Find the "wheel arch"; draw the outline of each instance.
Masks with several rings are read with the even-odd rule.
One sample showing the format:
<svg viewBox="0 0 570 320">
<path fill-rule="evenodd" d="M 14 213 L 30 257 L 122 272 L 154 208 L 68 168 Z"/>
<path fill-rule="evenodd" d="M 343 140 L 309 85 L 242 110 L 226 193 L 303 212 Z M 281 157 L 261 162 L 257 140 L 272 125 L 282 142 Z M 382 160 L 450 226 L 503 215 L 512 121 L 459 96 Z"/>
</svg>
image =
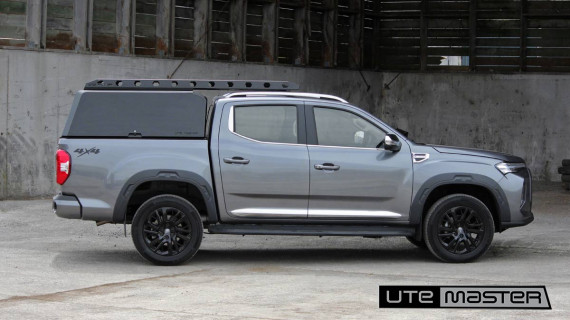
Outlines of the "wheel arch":
<svg viewBox="0 0 570 320">
<path fill-rule="evenodd" d="M 475 174 L 460 174 L 450 173 L 432 177 L 422 185 L 414 196 L 410 212 L 410 224 L 420 226 L 417 228 L 416 239 L 422 239 L 422 226 L 424 217 L 431 206 L 439 199 L 449 194 L 460 193 L 471 195 L 480 200 L 486 205 L 491 212 L 495 221 L 495 230 L 502 231 L 502 222 L 510 222 L 510 211 L 506 196 L 497 182 L 486 176 Z"/>
<path fill-rule="evenodd" d="M 145 170 L 134 175 L 127 180 L 120 192 L 115 203 L 113 214 L 113 222 L 118 223 L 126 222 L 129 217 L 129 207 L 139 202 L 143 202 L 153 196 L 168 193 L 180 196 L 191 202 L 201 202 L 197 203 L 201 210 L 200 214 L 207 223 L 216 223 L 218 220 L 218 214 L 213 189 L 211 185 L 201 176 L 193 172 L 177 170 Z"/>
</svg>

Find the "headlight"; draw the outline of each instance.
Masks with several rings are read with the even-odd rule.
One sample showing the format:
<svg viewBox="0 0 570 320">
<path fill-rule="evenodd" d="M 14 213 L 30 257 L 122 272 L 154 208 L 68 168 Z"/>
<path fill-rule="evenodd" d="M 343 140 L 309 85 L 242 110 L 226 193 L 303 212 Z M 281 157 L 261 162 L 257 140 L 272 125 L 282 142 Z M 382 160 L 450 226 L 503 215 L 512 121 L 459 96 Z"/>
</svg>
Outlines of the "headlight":
<svg viewBox="0 0 570 320">
<path fill-rule="evenodd" d="M 495 165 L 495 166 L 500 172 L 504 174 L 517 172 L 526 167 L 525 163 L 500 163 Z"/>
</svg>

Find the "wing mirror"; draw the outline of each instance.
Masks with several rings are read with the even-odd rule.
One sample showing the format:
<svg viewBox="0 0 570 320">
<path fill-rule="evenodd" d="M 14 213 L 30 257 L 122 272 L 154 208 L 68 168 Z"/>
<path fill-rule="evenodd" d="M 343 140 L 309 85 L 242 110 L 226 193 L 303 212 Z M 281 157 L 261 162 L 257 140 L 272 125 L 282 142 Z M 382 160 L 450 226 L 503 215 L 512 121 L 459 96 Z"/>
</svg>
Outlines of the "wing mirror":
<svg viewBox="0 0 570 320">
<path fill-rule="evenodd" d="M 385 136 L 383 146 L 385 150 L 396 152 L 400 151 L 402 144 L 399 140 L 397 136 L 393 134 L 389 134 Z"/>
</svg>

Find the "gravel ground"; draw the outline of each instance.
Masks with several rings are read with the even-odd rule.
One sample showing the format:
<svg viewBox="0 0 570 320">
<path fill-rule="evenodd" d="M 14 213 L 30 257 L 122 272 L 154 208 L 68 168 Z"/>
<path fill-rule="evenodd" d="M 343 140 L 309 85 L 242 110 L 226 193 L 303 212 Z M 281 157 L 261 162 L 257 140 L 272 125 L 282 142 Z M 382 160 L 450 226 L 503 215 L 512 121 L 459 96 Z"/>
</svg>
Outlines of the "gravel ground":
<svg viewBox="0 0 570 320">
<path fill-rule="evenodd" d="M 51 211 L 51 200 L 0 201 L 0 319 L 111 318 L 133 319 L 143 317 L 238 319 L 360 319 L 367 318 L 428 319 L 477 317 L 517 319 L 534 317 L 570 320 L 570 193 L 557 184 L 537 186 L 534 195 L 535 222 L 525 227 L 512 229 L 496 236 L 490 251 L 477 262 L 466 264 L 447 264 L 436 261 L 428 251 L 414 247 L 403 238 L 372 239 L 351 237 L 296 237 L 205 235 L 201 249 L 192 261 L 182 266 L 160 267 L 149 264 L 138 255 L 129 237 L 124 238 L 122 225 L 107 225 L 96 227 L 95 223 L 57 218 Z M 553 310 L 378 309 L 378 285 L 546 285 Z"/>
</svg>

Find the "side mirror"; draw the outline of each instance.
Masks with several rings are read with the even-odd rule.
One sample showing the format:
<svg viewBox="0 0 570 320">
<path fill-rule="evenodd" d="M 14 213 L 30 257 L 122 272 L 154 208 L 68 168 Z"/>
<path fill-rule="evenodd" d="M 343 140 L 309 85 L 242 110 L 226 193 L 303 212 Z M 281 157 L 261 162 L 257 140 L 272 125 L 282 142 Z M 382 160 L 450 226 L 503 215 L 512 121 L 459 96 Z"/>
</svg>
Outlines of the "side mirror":
<svg viewBox="0 0 570 320">
<path fill-rule="evenodd" d="M 396 152 L 400 151 L 402 144 L 399 140 L 397 136 L 393 134 L 389 134 L 385 136 L 384 141 L 384 149 L 390 151 Z"/>
</svg>

